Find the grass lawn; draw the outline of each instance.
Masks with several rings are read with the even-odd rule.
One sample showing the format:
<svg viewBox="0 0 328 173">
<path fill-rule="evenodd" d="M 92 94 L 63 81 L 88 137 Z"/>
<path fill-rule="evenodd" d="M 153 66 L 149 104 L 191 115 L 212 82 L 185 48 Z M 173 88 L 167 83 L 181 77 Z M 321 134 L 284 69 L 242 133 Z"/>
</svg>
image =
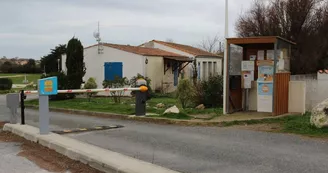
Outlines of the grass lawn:
<svg viewBox="0 0 328 173">
<path fill-rule="evenodd" d="M 115 104 L 111 98 L 101 97 L 91 98 L 91 102 L 89 102 L 87 98 L 77 98 L 69 100 L 50 101 L 50 107 L 59 108 L 74 109 L 92 111 L 103 112 L 123 114 L 132 115 L 135 113 L 135 98 L 122 98 L 122 104 Z M 147 113 L 154 113 L 159 114 L 163 117 L 162 115 L 165 110 L 170 107 L 176 105 L 179 107 L 175 98 L 166 98 L 163 97 L 159 98 L 153 98 L 147 102 Z M 188 119 L 192 118 L 186 115 L 188 114 L 190 115 L 199 114 L 213 114 L 213 117 L 218 114 L 222 114 L 222 109 L 207 109 L 203 110 L 189 109 L 183 110 L 179 109 L 181 110 L 181 114 L 179 114 L 179 117 L 175 117 L 172 115 L 164 115 L 168 118 L 184 119 Z M 26 101 L 26 105 L 38 105 L 38 100 L 29 100 L 31 101 Z M 157 103 L 161 103 L 165 104 L 165 108 L 156 108 Z M 155 116 L 158 117 L 160 116 Z"/>
<path fill-rule="evenodd" d="M 307 113 L 301 116 L 289 116 L 275 119 L 257 120 L 253 120 L 237 122 L 238 121 L 224 123 L 225 126 L 242 125 L 266 124 L 277 124 L 281 127 L 273 132 L 275 132 L 290 133 L 304 135 L 312 137 L 322 137 L 327 138 L 328 136 L 328 128 L 325 128 L 319 129 L 315 127 L 310 124 L 310 119 L 311 113 Z"/>
<path fill-rule="evenodd" d="M 12 77 L 8 77 L 13 81 L 13 84 L 23 84 L 23 82 L 25 78 L 25 74 L 21 74 L 17 73 L 18 74 L 4 73 L 0 73 L 0 77 L 3 76 L 10 76 Z M 26 74 L 26 78 L 30 84 L 30 82 L 34 82 L 34 84 L 37 84 L 38 79 L 40 79 L 41 75 L 42 74 Z"/>
</svg>

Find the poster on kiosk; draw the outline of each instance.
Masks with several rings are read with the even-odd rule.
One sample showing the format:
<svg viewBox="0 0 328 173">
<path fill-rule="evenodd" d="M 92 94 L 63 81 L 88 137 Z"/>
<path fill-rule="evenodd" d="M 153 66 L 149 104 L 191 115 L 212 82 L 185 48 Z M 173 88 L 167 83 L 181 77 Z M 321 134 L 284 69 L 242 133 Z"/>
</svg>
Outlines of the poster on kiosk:
<svg viewBox="0 0 328 173">
<path fill-rule="evenodd" d="M 257 102 L 257 108 L 258 112 L 271 112 L 273 111 L 272 107 L 273 103 L 272 104 L 273 98 L 273 77 L 274 69 L 273 62 L 269 61 L 258 62 L 258 78 L 257 83 L 258 87 L 257 96 L 258 101 Z"/>
</svg>

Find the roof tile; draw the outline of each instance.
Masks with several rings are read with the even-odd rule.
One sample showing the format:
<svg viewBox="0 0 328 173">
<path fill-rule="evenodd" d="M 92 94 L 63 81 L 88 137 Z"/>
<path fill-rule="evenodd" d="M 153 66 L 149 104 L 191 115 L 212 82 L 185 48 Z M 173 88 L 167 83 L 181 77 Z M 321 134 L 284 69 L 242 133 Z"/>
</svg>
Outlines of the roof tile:
<svg viewBox="0 0 328 173">
<path fill-rule="evenodd" d="M 167 42 L 156 40 L 152 40 L 152 41 L 169 47 L 174 48 L 181 51 L 191 54 L 195 56 L 207 56 L 222 57 L 216 54 L 211 53 L 204 50 L 187 45 L 179 44 L 175 43 Z"/>
<path fill-rule="evenodd" d="M 111 47 L 117 49 L 128 52 L 145 56 L 160 56 L 165 57 L 169 59 L 172 59 L 180 61 L 192 61 L 190 58 L 182 55 L 170 52 L 155 48 L 149 48 L 126 45 L 123 45 L 107 43 L 102 43 L 103 46 Z M 85 49 L 96 46 L 98 45 L 94 45 L 92 46 L 86 47 Z"/>
</svg>

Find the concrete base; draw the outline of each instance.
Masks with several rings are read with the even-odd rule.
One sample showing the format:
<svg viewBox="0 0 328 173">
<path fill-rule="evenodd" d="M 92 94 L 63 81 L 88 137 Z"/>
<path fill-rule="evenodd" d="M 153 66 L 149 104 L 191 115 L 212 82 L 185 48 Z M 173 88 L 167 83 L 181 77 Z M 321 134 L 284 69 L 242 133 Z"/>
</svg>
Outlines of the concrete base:
<svg viewBox="0 0 328 173">
<path fill-rule="evenodd" d="M 48 135 L 40 135 L 39 129 L 28 125 L 10 124 L 5 124 L 3 130 L 11 132 L 23 137 L 28 140 L 39 143 L 44 146 L 54 150 L 74 160 L 77 160 L 89 165 L 94 168 L 104 172 L 111 173 L 175 173 L 179 173 L 150 163 L 139 160 L 114 152 L 92 145 L 73 139 L 53 133 L 49 133 Z"/>
</svg>

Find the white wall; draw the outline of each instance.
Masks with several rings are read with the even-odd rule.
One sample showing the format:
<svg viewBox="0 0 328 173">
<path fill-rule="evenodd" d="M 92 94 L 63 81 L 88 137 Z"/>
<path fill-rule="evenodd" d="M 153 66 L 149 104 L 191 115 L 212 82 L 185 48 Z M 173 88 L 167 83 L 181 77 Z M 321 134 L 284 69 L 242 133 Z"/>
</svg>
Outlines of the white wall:
<svg viewBox="0 0 328 173">
<path fill-rule="evenodd" d="M 160 44 L 159 44 L 155 42 L 151 42 L 151 44 L 147 45 L 147 44 L 143 46 L 147 47 L 156 48 L 166 51 L 174 53 L 188 57 L 192 59 L 196 58 L 195 57 L 194 55 L 187 53 L 183 51 L 178 50 L 174 48 Z M 183 69 L 183 73 L 185 74 L 185 78 L 191 78 L 192 76 L 192 63 L 191 63 Z"/>
<path fill-rule="evenodd" d="M 103 54 L 98 54 L 98 48 L 99 47 L 95 46 L 84 50 L 84 60 L 86 69 L 86 73 L 83 79 L 85 82 L 91 77 L 95 77 L 98 87 L 99 88 L 103 88 L 102 83 L 104 80 L 104 62 L 123 62 L 123 77 L 130 79 L 138 73 L 145 75 L 145 59 L 143 56 L 123 51 L 109 47 L 104 46 Z M 62 71 L 66 71 L 66 67 L 65 64 L 66 60 L 66 56 L 63 56 L 63 62 L 62 60 L 63 67 L 65 66 L 65 70 Z"/>
<path fill-rule="evenodd" d="M 289 97 L 288 108 L 288 112 L 293 113 L 305 113 L 306 111 L 306 82 L 304 81 L 290 81 L 289 84 Z"/>
<path fill-rule="evenodd" d="M 164 61 L 163 57 L 151 56 L 147 56 L 148 62 L 148 64 L 146 64 L 146 72 L 145 76 L 151 79 L 151 87 L 154 91 L 155 90 L 162 87 L 162 84 L 164 72 Z"/>
<path fill-rule="evenodd" d="M 215 75 L 222 75 L 222 59 L 218 58 L 210 57 L 197 57 L 196 61 L 198 65 L 198 63 L 200 63 L 201 69 L 198 73 L 200 72 L 200 79 L 203 80 L 207 80 L 210 75 L 210 74 Z"/>
<path fill-rule="evenodd" d="M 314 107 L 319 103 L 323 101 L 328 98 L 328 74 L 313 74 L 309 75 L 292 75 L 291 77 L 291 81 L 303 81 L 305 84 L 305 98 L 306 96 L 305 104 L 306 110 L 310 111 Z"/>
<path fill-rule="evenodd" d="M 164 92 L 164 93 L 168 93 L 172 92 L 176 90 L 177 86 L 174 86 L 174 74 L 172 71 L 172 66 L 169 68 L 167 70 L 164 75 L 164 59 L 163 57 L 151 56 L 147 56 L 148 60 L 148 64 L 146 66 L 146 76 L 150 78 L 151 80 L 151 86 L 153 90 L 160 90 Z M 181 75 L 179 75 L 179 80 L 181 79 Z"/>
<path fill-rule="evenodd" d="M 104 79 L 104 63 L 107 62 L 122 62 L 123 64 L 123 77 L 128 77 L 126 78 L 130 79 L 138 73 L 145 75 L 145 59 L 143 56 L 123 51 L 109 47 L 104 47 L 103 54 L 98 54 L 98 48 L 96 47 L 91 47 L 93 48 L 85 49 L 84 53 L 84 57 L 87 70 L 86 74 L 84 78 L 86 80 L 90 77 L 96 77 L 96 82 L 97 80 L 98 87 L 102 87 L 102 83 Z"/>
</svg>

